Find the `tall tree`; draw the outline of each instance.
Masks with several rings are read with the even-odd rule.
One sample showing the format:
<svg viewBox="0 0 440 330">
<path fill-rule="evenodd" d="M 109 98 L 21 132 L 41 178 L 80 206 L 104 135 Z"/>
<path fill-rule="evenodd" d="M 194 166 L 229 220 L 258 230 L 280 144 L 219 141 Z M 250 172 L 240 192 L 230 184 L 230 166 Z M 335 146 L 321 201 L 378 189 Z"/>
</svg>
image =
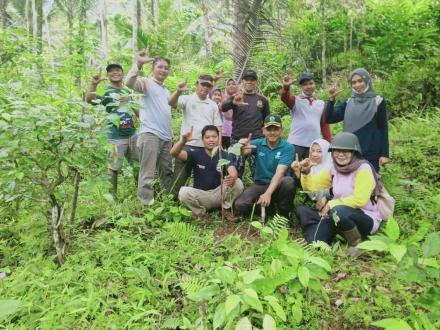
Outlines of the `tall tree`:
<svg viewBox="0 0 440 330">
<path fill-rule="evenodd" d="M 322 80 L 324 86 L 328 85 L 327 84 L 326 69 L 326 0 L 321 0 L 320 2 L 321 24 L 321 58 Z"/>
<path fill-rule="evenodd" d="M 7 8 L 8 6 L 9 0 L 0 0 L 0 10 L 1 22 L 3 29 L 6 29 L 8 22 Z"/>
<path fill-rule="evenodd" d="M 107 30 L 106 9 L 106 0 L 100 0 L 99 7 L 99 21 L 101 42 L 100 45 L 100 50 L 102 58 L 105 59 L 107 56 Z"/>
<path fill-rule="evenodd" d="M 205 0 L 201 0 L 200 3 L 201 8 L 203 12 L 203 25 L 205 44 L 206 51 L 206 55 L 207 59 L 211 60 L 213 56 L 212 47 L 211 31 L 211 27 L 209 17 L 209 8 Z"/>
</svg>

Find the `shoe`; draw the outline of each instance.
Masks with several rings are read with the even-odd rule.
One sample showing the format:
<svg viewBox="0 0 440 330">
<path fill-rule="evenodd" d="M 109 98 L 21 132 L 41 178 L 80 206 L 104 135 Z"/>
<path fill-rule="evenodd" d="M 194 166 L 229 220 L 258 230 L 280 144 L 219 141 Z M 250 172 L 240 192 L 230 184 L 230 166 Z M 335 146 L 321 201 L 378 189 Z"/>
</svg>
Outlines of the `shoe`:
<svg viewBox="0 0 440 330">
<path fill-rule="evenodd" d="M 343 235 L 347 241 L 349 246 L 351 247 L 355 247 L 356 246 L 360 243 L 362 238 L 357 226 L 353 226 L 355 227 L 350 230 L 346 231 L 343 231 Z"/>
<path fill-rule="evenodd" d="M 224 214 L 224 218 L 226 222 L 234 223 L 238 223 L 240 219 L 240 217 L 235 215 L 229 209 L 225 209 L 223 210 Z"/>
</svg>

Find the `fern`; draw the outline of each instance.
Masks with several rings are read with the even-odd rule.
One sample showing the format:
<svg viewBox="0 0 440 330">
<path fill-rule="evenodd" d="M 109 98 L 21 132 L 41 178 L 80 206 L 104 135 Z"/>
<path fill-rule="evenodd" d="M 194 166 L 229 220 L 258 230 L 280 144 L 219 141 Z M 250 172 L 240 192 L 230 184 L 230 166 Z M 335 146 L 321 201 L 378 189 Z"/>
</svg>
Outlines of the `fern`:
<svg viewBox="0 0 440 330">
<path fill-rule="evenodd" d="M 188 295 L 198 291 L 204 287 L 204 282 L 198 278 L 194 278 L 188 275 L 184 275 L 180 280 L 178 284 L 178 285 L 186 295 Z"/>
<path fill-rule="evenodd" d="M 289 227 L 289 220 L 286 218 L 279 215 L 275 215 L 272 219 L 270 219 L 266 226 L 272 229 L 274 236 L 278 237 L 279 233 L 281 230 Z"/>
<path fill-rule="evenodd" d="M 173 318 L 169 318 L 162 324 L 161 329 L 178 329 L 181 325 L 181 319 L 172 317 Z"/>
<path fill-rule="evenodd" d="M 331 246 L 325 242 L 323 241 L 317 240 L 309 245 L 315 249 L 322 251 L 328 254 L 330 254 L 333 252 Z"/>
<path fill-rule="evenodd" d="M 184 243 L 188 242 L 188 240 L 193 236 L 198 234 L 197 230 L 192 224 L 184 222 L 177 222 L 173 223 L 170 223 L 165 226 L 168 232 L 168 236 L 170 239 Z"/>
</svg>

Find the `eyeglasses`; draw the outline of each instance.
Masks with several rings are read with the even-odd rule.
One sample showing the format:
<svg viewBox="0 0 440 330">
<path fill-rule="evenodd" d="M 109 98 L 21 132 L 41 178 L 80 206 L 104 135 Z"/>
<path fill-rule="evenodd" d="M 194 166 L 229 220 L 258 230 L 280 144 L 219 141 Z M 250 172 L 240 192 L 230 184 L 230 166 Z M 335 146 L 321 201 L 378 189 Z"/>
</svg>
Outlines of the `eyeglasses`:
<svg viewBox="0 0 440 330">
<path fill-rule="evenodd" d="M 351 150 L 344 150 L 338 149 L 334 149 L 331 151 L 335 154 L 339 154 L 341 153 L 345 154 L 348 154 L 352 152 Z"/>
</svg>

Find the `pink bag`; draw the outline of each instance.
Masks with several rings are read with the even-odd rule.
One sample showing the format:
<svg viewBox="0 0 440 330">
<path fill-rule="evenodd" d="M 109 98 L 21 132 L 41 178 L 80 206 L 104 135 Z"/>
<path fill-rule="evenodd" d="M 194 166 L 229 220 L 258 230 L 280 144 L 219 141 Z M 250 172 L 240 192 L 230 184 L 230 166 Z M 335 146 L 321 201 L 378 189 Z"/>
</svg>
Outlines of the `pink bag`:
<svg viewBox="0 0 440 330">
<path fill-rule="evenodd" d="M 395 200 L 387 191 L 384 186 L 383 188 L 380 192 L 376 197 L 376 204 L 382 220 L 386 220 L 392 217 L 394 212 L 395 204 Z"/>
</svg>

